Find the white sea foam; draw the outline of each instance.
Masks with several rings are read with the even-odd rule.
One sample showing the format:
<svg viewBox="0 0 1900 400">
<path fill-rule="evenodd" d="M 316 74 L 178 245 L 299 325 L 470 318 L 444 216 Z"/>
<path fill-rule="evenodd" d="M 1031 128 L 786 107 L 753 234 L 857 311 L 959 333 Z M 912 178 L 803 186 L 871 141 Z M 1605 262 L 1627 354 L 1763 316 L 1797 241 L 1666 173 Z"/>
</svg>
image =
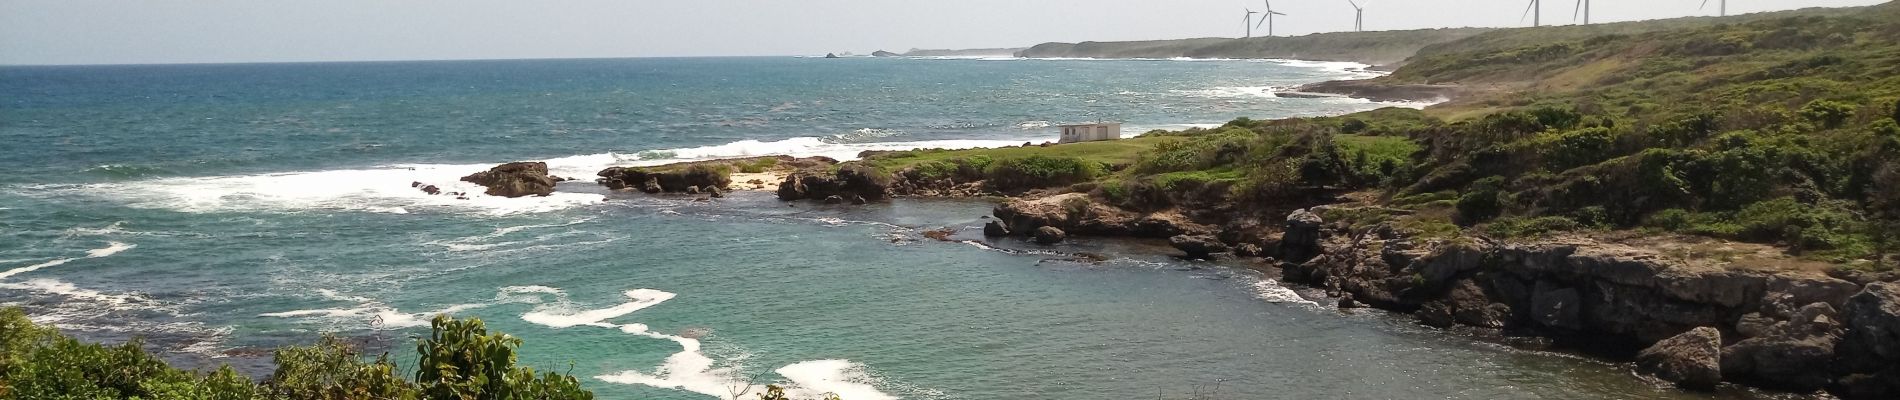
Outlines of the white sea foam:
<svg viewBox="0 0 1900 400">
<path fill-rule="evenodd" d="M 123 309 L 130 308 L 129 304 L 146 303 L 150 301 L 138 295 L 115 295 L 77 287 L 73 284 L 55 279 L 37 278 L 18 283 L 0 283 L 0 288 L 16 290 L 27 290 L 65 296 L 71 299 L 88 302 L 104 309 Z"/>
<path fill-rule="evenodd" d="M 792 397 L 819 398 L 826 393 L 836 394 L 841 398 L 857 400 L 893 400 L 897 398 L 878 390 L 872 383 L 876 382 L 865 371 L 862 365 L 846 360 L 817 360 L 791 364 L 774 371 L 793 383 Z"/>
<path fill-rule="evenodd" d="M 430 319 L 439 314 L 454 314 L 459 312 L 491 306 L 496 303 L 461 304 L 447 307 L 432 312 L 414 313 L 405 313 L 393 307 L 366 297 L 341 294 L 331 289 L 316 289 L 317 295 L 329 300 L 358 303 L 356 307 L 338 308 L 307 309 L 258 314 L 263 317 L 317 319 L 340 323 L 368 322 L 373 329 L 395 329 L 428 326 Z"/>
<path fill-rule="evenodd" d="M 695 339 L 653 332 L 647 325 L 635 323 L 619 326 L 620 330 L 625 333 L 659 339 L 672 341 L 681 346 L 681 351 L 667 357 L 662 364 L 649 373 L 631 370 L 595 377 L 609 383 L 634 384 L 681 390 L 722 398 L 751 393 L 761 393 L 763 386 L 747 382 L 739 370 L 729 367 L 718 367 L 713 359 L 701 352 L 701 342 Z"/>
<path fill-rule="evenodd" d="M 40 269 L 62 265 L 76 260 L 107 257 L 133 248 L 137 245 L 118 242 L 108 242 L 107 247 L 96 249 L 88 250 L 86 256 L 74 258 L 60 258 L 32 265 L 11 269 L 0 273 L 0 279 L 5 279 L 23 273 L 36 271 Z"/>
<path fill-rule="evenodd" d="M 1232 86 L 1228 87 L 1216 87 L 1207 89 L 1185 90 L 1178 90 L 1174 92 L 1189 96 L 1219 99 L 1244 99 L 1248 98 L 1279 99 L 1274 93 L 1280 89 L 1272 86 Z"/>
<path fill-rule="evenodd" d="M 589 326 L 610 327 L 614 326 L 603 321 L 618 317 L 653 306 L 676 297 L 674 293 L 650 289 L 636 289 L 623 292 L 631 300 L 610 308 L 576 311 L 568 309 L 563 305 L 551 305 L 539 307 L 521 317 L 525 321 L 554 328 L 564 328 L 584 325 Z"/>
<path fill-rule="evenodd" d="M 494 214 L 506 214 L 550 211 L 599 202 L 605 197 L 595 194 L 558 192 L 548 197 L 503 198 L 481 194 L 486 188 L 458 180 L 463 176 L 490 168 L 492 164 L 413 164 L 373 168 L 224 176 L 171 178 L 81 185 L 51 185 L 45 190 L 107 197 L 123 201 L 134 207 L 168 209 L 187 212 L 256 211 L 295 212 L 309 210 L 339 210 L 384 213 L 407 213 L 415 207 L 438 207 Z M 451 195 L 429 195 L 411 185 L 418 182 L 439 187 L 444 192 L 465 192 L 466 201 Z"/>
<path fill-rule="evenodd" d="M 629 300 L 618 305 L 599 309 L 575 310 L 564 291 L 546 286 L 505 287 L 496 301 L 530 301 L 524 298 L 509 298 L 508 295 L 541 294 L 556 296 L 553 302 L 545 303 L 522 315 L 524 321 L 558 329 L 582 326 L 615 329 L 627 334 L 670 341 L 680 346 L 681 350 L 669 356 L 658 366 L 649 371 L 629 370 L 594 377 L 609 383 L 633 384 L 681 390 L 722 398 L 763 392 L 764 386 L 746 380 L 741 370 L 734 366 L 723 366 L 703 352 L 701 341 L 695 338 L 661 333 L 642 323 L 613 324 L 606 322 L 676 298 L 675 293 L 652 289 L 633 289 L 623 293 Z M 837 393 L 854 399 L 896 399 L 875 389 L 862 366 L 843 360 L 823 360 L 791 364 L 776 371 L 792 382 L 788 385 L 802 396 L 823 393 Z"/>
<path fill-rule="evenodd" d="M 1263 278 L 1252 285 L 1256 297 L 1271 303 L 1298 304 L 1313 306 L 1319 306 L 1319 304 L 1306 299 L 1293 290 L 1281 285 L 1276 280 Z"/>
<path fill-rule="evenodd" d="M 648 166 L 690 161 L 781 155 L 799 157 L 822 156 L 842 160 L 855 160 L 859 153 L 866 151 L 884 151 L 929 148 L 961 149 L 968 148 L 1015 146 L 1026 140 L 1055 140 L 1054 136 L 1037 139 L 1009 140 L 948 140 L 848 143 L 816 137 L 797 137 L 774 141 L 744 140 L 717 145 L 641 151 L 633 154 L 608 153 L 579 155 L 548 160 L 551 170 L 562 176 L 590 176 L 602 169 L 612 166 Z"/>
<path fill-rule="evenodd" d="M 589 217 L 558 224 L 538 224 L 500 227 L 488 234 L 451 239 L 430 241 L 422 244 L 442 247 L 452 252 L 482 251 L 509 246 L 533 243 L 564 236 L 564 234 L 543 235 L 537 236 L 534 240 L 520 241 L 494 242 L 497 240 L 519 232 L 545 228 L 556 228 L 570 226 L 589 222 L 594 219 Z"/>
</svg>

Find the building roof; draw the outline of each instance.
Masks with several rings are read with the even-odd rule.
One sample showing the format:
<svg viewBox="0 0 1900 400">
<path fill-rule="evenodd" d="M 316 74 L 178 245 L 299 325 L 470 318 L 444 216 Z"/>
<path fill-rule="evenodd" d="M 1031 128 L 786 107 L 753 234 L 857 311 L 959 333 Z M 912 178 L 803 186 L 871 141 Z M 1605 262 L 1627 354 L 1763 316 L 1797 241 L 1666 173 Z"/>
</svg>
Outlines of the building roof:
<svg viewBox="0 0 1900 400">
<path fill-rule="evenodd" d="M 1089 126 L 1112 125 L 1120 125 L 1120 122 L 1101 122 L 1099 123 L 1073 124 L 1057 125 L 1057 127 L 1078 127 Z"/>
</svg>

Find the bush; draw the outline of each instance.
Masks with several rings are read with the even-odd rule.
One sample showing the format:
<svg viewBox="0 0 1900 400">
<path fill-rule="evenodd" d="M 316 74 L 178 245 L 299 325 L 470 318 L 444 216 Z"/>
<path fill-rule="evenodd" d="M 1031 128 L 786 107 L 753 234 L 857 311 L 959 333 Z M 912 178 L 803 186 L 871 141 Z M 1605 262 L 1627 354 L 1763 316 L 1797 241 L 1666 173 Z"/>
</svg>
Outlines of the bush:
<svg viewBox="0 0 1900 400">
<path fill-rule="evenodd" d="M 1825 100 L 1815 100 L 1802 108 L 1798 113 L 1802 118 L 1819 125 L 1825 129 L 1833 129 L 1841 127 L 1854 113 L 1855 107 L 1849 104 Z"/>
<path fill-rule="evenodd" d="M 261 399 L 310 400 L 353 399 L 407 399 L 591 400 L 594 394 L 580 388 L 577 378 L 568 375 L 549 373 L 537 376 L 532 369 L 515 366 L 514 351 L 522 340 L 501 333 L 489 334 L 479 319 L 456 320 L 440 315 L 432 322 L 432 335 L 417 345 L 422 354 L 413 383 L 402 378 L 385 355 L 367 363 L 353 348 L 332 336 L 326 336 L 315 346 L 282 348 L 274 354 L 278 367 L 268 380 L 257 384 L 225 367 L 203 375 L 173 368 L 143 350 L 140 339 L 117 346 L 81 343 L 50 328 L 34 325 L 19 308 L 0 309 L 0 398 L 41 399 L 73 399 L 242 400 Z"/>
<path fill-rule="evenodd" d="M 1300 193 L 1298 172 L 1293 159 L 1266 163 L 1249 170 L 1239 182 L 1231 190 L 1235 197 L 1245 201 L 1266 203 L 1294 199 Z"/>
<path fill-rule="evenodd" d="M 1493 219 L 1502 213 L 1504 203 L 1501 199 L 1502 194 L 1502 177 L 1493 176 L 1474 182 L 1464 195 L 1459 198 L 1456 204 L 1457 214 L 1457 223 L 1466 226 L 1472 226 Z"/>
<path fill-rule="evenodd" d="M 1003 160 L 992 163 L 985 172 L 987 185 L 991 185 L 1000 190 L 1022 190 L 1064 186 L 1091 180 L 1103 173 L 1104 167 L 1099 163 L 1091 162 L 1075 157 L 1055 157 L 1039 155 L 1033 155 L 1027 157 Z"/>
</svg>

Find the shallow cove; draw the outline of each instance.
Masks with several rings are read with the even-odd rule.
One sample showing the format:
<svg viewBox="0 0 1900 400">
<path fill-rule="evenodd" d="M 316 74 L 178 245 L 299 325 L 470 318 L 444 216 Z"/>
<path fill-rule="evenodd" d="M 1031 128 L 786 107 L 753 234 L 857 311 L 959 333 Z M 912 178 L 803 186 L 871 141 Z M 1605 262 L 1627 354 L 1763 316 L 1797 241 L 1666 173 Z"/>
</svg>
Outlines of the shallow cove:
<svg viewBox="0 0 1900 400">
<path fill-rule="evenodd" d="M 864 207 L 788 206 L 757 192 L 713 202 L 606 192 L 589 182 L 564 182 L 554 198 L 456 200 L 418 194 L 411 181 L 444 182 L 503 161 L 547 158 L 563 176 L 588 176 L 601 165 L 793 151 L 821 154 L 928 144 L 1046 140 L 1048 119 L 1102 111 L 1150 127 L 1216 122 L 1239 115 L 1280 116 L 1344 113 L 1379 105 L 1335 99 L 1273 99 L 1261 89 L 1345 77 L 1341 71 L 1268 62 L 879 60 L 687 59 L 36 68 L 0 68 L 0 92 L 39 94 L 0 101 L 0 163 L 18 168 L 0 184 L 0 302 L 24 306 L 37 319 L 89 339 L 113 341 L 140 334 L 175 360 L 268 369 L 268 347 L 314 341 L 318 332 L 332 331 L 403 357 L 434 312 L 479 318 L 527 340 L 522 361 L 539 368 L 573 372 L 604 399 L 706 399 L 728 394 L 745 383 L 791 382 L 864 399 L 1093 399 L 1219 391 L 1231 398 L 1700 398 L 1637 379 L 1622 368 L 1583 359 L 1510 349 L 1424 329 L 1377 312 L 1346 314 L 1298 301 L 1249 270 L 1173 260 L 1151 243 L 1082 238 L 1052 249 L 1003 240 L 994 247 L 924 239 L 920 230 L 955 225 L 971 240 L 991 205 L 981 202 L 906 200 Z M 1065 261 L 1081 251 L 1107 256 L 1101 264 Z"/>
</svg>

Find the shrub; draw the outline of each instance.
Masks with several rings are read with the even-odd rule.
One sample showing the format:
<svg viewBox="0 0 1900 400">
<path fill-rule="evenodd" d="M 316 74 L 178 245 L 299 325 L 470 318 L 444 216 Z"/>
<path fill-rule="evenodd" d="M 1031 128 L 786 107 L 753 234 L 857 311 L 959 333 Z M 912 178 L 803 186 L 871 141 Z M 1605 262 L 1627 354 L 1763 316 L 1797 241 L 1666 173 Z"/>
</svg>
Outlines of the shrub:
<svg viewBox="0 0 1900 400">
<path fill-rule="evenodd" d="M 1502 213 L 1504 202 L 1500 199 L 1502 195 L 1502 177 L 1493 176 L 1474 182 L 1464 195 L 1459 198 L 1456 204 L 1458 225 L 1470 226 L 1493 219 Z"/>
<path fill-rule="evenodd" d="M 1099 163 L 1091 162 L 1075 157 L 1055 157 L 1040 155 L 1034 155 L 1027 157 L 1001 160 L 993 163 L 986 169 L 987 184 L 1002 190 L 1020 190 L 1063 186 L 1091 180 L 1102 174 L 1104 167 Z"/>
<path fill-rule="evenodd" d="M 1616 156 L 1615 151 L 1616 136 L 1610 129 L 1597 127 L 1582 129 L 1551 135 L 1531 143 L 1544 161 L 1545 169 L 1560 172 L 1575 168 L 1595 164 Z"/>
<path fill-rule="evenodd" d="M 1818 124 L 1825 129 L 1833 129 L 1841 127 L 1854 113 L 1855 107 L 1849 104 L 1825 100 L 1815 100 L 1802 108 L 1798 113 L 1801 117 L 1811 122 Z"/>
<path fill-rule="evenodd" d="M 135 339 L 116 347 L 81 343 L 50 328 L 34 325 L 19 308 L 0 309 L 0 398 L 63 399 L 251 400 L 256 399 L 314 400 L 345 399 L 401 399 L 592 400 L 593 394 L 580 388 L 576 377 L 551 373 L 537 376 L 532 369 L 515 366 L 514 350 L 522 341 L 505 334 L 489 334 L 480 319 L 456 320 L 440 315 L 432 322 L 433 335 L 419 343 L 420 358 L 415 383 L 402 379 L 386 356 L 367 363 L 352 347 L 329 335 L 313 346 L 284 348 L 275 353 L 276 371 L 260 385 L 226 367 L 202 375 L 168 366 L 142 349 L 142 341 Z"/>
<path fill-rule="evenodd" d="M 1294 199 L 1299 193 L 1299 176 L 1293 160 L 1285 160 L 1276 162 L 1268 162 L 1249 170 L 1239 182 L 1230 189 L 1234 196 L 1244 201 L 1259 202 L 1273 202 Z"/>
<path fill-rule="evenodd" d="M 269 379 L 270 392 L 279 397 L 291 399 L 334 399 L 357 398 L 415 399 L 418 394 L 416 389 L 395 372 L 395 367 L 384 354 L 368 364 L 352 346 L 331 335 L 324 335 L 317 344 L 310 346 L 292 346 L 275 350 L 274 359 L 278 367 Z"/>
</svg>

